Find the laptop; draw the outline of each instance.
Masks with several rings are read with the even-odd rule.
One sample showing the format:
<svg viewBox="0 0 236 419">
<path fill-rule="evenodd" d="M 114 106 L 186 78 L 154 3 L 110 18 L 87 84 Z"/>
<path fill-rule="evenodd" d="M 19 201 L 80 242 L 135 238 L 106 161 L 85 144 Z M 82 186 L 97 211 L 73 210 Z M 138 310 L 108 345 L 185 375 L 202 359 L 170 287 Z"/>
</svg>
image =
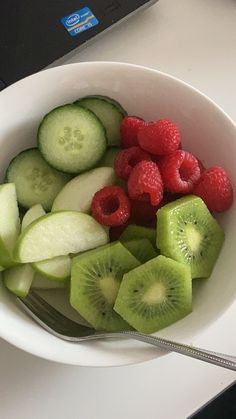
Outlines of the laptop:
<svg viewBox="0 0 236 419">
<path fill-rule="evenodd" d="M 26 0 L 7 0 L 0 3 L 0 91 L 20 79 L 38 71 L 50 65 L 63 57 L 67 58 L 80 48 L 84 47 L 93 39 L 135 13 L 157 2 L 157 0 L 44 0 L 37 1 Z"/>
</svg>

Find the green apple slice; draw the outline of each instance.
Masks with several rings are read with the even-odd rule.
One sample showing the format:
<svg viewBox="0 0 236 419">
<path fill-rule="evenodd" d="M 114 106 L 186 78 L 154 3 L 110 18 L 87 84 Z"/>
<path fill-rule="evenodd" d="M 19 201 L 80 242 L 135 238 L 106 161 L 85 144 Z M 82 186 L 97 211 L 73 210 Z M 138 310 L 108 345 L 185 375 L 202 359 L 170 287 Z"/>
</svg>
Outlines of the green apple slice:
<svg viewBox="0 0 236 419">
<path fill-rule="evenodd" d="M 23 298 L 27 296 L 33 280 L 34 278 L 35 273 L 31 266 L 28 264 L 24 264 L 26 265 L 22 265 L 14 267 L 8 269 L 3 272 L 3 280 L 5 285 L 8 289 L 10 291 L 16 295 Z"/>
<path fill-rule="evenodd" d="M 116 182 L 116 176 L 113 168 L 109 167 L 100 167 L 77 176 L 70 181 L 64 186 L 55 199 L 52 207 L 52 211 L 65 210 L 73 210 L 88 213 L 90 210 L 91 205 L 94 194 L 101 189 L 106 186 L 114 185 Z"/>
<path fill-rule="evenodd" d="M 32 266 L 38 273 L 45 277 L 49 280 L 60 281 L 64 281 L 70 277 L 71 265 L 71 260 L 69 256 L 58 256 L 58 257 L 44 261 L 39 262 L 35 262 Z M 25 214 L 22 221 L 21 231 L 23 232 L 28 225 L 29 225 L 34 221 L 42 216 L 46 214 L 41 204 L 36 204 L 29 209 Z"/>
<path fill-rule="evenodd" d="M 46 213 L 41 204 L 37 204 L 33 206 L 25 213 L 25 214 L 22 220 L 21 229 L 22 233 L 28 225 L 29 225 L 35 220 L 46 214 Z"/>
<path fill-rule="evenodd" d="M 65 256 L 59 256 L 52 259 L 47 260 L 33 263 L 32 266 L 38 273 L 50 280 L 57 281 L 64 281 L 70 278 L 71 270 L 71 258 L 67 255 Z"/>
<path fill-rule="evenodd" d="M 36 220 L 26 228 L 17 241 L 15 252 L 15 259 L 22 263 L 31 263 L 53 258 L 59 256 L 67 255 L 77 253 L 98 247 L 108 242 L 108 234 L 102 226 L 90 216 L 76 211 L 57 211 L 59 212 L 50 213 Z"/>
<path fill-rule="evenodd" d="M 3 267 L 8 267 L 14 265 L 13 258 L 13 250 L 20 230 L 20 226 L 19 211 L 17 202 L 15 185 L 11 183 L 0 185 L 0 265 Z"/>
</svg>

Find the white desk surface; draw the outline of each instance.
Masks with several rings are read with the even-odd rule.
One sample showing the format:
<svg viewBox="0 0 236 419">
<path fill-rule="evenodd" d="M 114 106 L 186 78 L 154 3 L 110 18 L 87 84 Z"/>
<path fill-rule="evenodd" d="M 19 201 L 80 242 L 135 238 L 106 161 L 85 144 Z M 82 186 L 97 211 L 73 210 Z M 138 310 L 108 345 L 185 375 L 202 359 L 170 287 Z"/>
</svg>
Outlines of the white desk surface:
<svg viewBox="0 0 236 419">
<path fill-rule="evenodd" d="M 42 360 L 27 354 L 0 340 L 0 419 L 123 419 L 184 419 L 196 409 L 236 379 L 235 373 L 180 356 L 172 354 L 137 366 L 101 369 L 66 366 Z M 109 32 L 88 48 L 75 56 L 70 62 L 99 60 L 124 61 L 152 67 L 175 75 L 203 91 L 225 109 L 232 118 L 236 119 L 236 0 L 161 0 L 156 5 Z M 235 322 L 236 314 L 236 302 L 222 318 L 203 334 L 200 341 L 201 345 L 212 349 L 236 354 Z"/>
</svg>

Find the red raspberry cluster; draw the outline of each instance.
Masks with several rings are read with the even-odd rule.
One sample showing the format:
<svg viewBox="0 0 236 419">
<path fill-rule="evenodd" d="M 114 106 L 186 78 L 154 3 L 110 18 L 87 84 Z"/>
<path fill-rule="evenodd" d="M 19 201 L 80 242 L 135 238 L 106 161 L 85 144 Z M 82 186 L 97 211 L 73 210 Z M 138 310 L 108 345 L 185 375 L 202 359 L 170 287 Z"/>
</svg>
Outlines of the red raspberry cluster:
<svg viewBox="0 0 236 419">
<path fill-rule="evenodd" d="M 225 170 L 218 166 L 206 169 L 200 160 L 192 154 L 182 149 L 180 131 L 176 124 L 166 118 L 152 122 L 147 122 L 138 117 L 128 116 L 123 119 L 121 126 L 121 144 L 124 150 L 119 153 L 115 161 L 115 171 L 118 177 L 127 181 L 127 192 L 120 187 L 115 186 L 105 187 L 94 195 L 92 206 L 92 213 L 95 219 L 104 225 L 113 226 L 119 226 L 117 232 L 113 231 L 114 235 L 130 222 L 148 226 L 154 226 L 156 218 L 156 212 L 159 207 L 186 194 L 195 194 L 202 198 L 210 211 L 222 212 L 227 210 L 232 205 L 233 199 L 233 187 Z"/>
</svg>

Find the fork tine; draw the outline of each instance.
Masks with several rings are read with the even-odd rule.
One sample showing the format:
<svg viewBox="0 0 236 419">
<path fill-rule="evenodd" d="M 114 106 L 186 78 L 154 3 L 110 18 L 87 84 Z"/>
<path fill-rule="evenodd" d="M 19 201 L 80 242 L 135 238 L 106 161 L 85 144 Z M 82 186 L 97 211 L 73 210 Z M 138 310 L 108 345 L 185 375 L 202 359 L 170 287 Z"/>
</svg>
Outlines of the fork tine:
<svg viewBox="0 0 236 419">
<path fill-rule="evenodd" d="M 46 323 L 48 323 L 49 316 L 47 312 L 43 310 L 40 310 L 40 307 L 36 304 L 32 303 L 32 301 L 30 298 L 26 297 L 27 298 L 22 298 L 18 297 L 18 301 L 20 301 L 21 305 L 26 306 L 24 307 L 28 308 L 27 312 L 29 311 L 31 312 L 42 321 Z M 51 319 L 54 323 L 54 320 L 51 316 L 50 321 Z"/>
<path fill-rule="evenodd" d="M 43 311 L 45 312 L 53 319 L 57 322 L 59 321 L 63 324 L 70 324 L 68 323 L 78 324 L 67 318 L 61 313 L 52 306 L 49 304 L 41 297 L 36 293 L 32 291 L 32 292 L 29 293 L 26 300 L 36 307 L 39 311 Z"/>
<path fill-rule="evenodd" d="M 57 335 L 61 335 L 70 337 L 77 336 L 83 336 L 90 335 L 94 333 L 94 329 L 79 324 L 73 321 L 66 317 L 49 304 L 42 298 L 34 292 L 30 292 L 26 298 L 18 298 L 21 304 L 32 317 L 43 327 L 47 330 Z"/>
</svg>

